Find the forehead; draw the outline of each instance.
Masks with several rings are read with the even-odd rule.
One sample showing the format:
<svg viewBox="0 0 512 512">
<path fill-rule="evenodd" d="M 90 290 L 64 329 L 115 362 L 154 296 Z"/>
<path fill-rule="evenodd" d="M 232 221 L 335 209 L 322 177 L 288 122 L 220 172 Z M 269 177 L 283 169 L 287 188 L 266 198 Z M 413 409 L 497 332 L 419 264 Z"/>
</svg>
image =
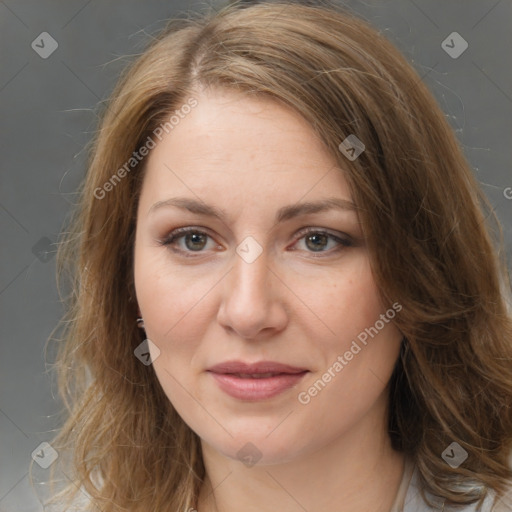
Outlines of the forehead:
<svg viewBox="0 0 512 512">
<path fill-rule="evenodd" d="M 202 198 L 227 200 L 231 196 L 243 197 L 247 201 L 273 198 L 282 202 L 312 200 L 319 196 L 334 195 L 350 200 L 350 194 L 341 169 L 336 161 L 328 152 L 312 128 L 298 113 L 272 100 L 253 97 L 225 90 L 216 89 L 196 95 L 197 106 L 181 119 L 157 144 L 148 157 L 142 195 L 151 195 L 154 201 L 165 200 L 170 194 L 195 196 Z"/>
</svg>

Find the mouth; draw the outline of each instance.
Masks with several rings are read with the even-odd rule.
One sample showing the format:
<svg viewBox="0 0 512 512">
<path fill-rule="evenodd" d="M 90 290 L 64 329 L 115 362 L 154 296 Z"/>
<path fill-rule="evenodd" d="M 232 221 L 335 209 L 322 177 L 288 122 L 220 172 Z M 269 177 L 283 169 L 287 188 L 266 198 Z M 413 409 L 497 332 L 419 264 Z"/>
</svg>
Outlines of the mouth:
<svg viewBox="0 0 512 512">
<path fill-rule="evenodd" d="M 283 373 L 274 373 L 268 372 L 270 373 L 257 373 L 251 374 L 231 373 L 227 373 L 223 375 L 231 375 L 239 378 L 246 379 L 261 379 L 278 376 L 279 375 L 291 375 L 293 374 Z"/>
<path fill-rule="evenodd" d="M 207 370 L 212 376 L 222 391 L 234 398 L 246 401 L 255 401 L 268 399 L 276 396 L 297 385 L 308 371 L 307 369 L 296 367 L 274 362 L 261 362 L 252 364 L 236 361 L 218 364 Z"/>
</svg>

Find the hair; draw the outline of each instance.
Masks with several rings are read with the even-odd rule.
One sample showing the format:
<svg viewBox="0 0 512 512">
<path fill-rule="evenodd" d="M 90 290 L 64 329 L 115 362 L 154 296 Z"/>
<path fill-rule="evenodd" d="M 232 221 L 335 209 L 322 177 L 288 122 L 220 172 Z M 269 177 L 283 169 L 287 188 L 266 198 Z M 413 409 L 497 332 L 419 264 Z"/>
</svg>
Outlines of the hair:
<svg viewBox="0 0 512 512">
<path fill-rule="evenodd" d="M 451 504 L 483 503 L 489 489 L 502 496 L 512 477 L 507 458 L 512 447 L 512 319 L 509 307 L 510 283 L 499 223 L 476 180 L 449 123 L 422 79 L 395 46 L 365 21 L 334 5 L 305 5 L 282 1 L 245 6 L 238 2 L 211 13 L 171 20 L 140 56 L 125 69 L 109 101 L 92 144 L 88 172 L 79 192 L 81 198 L 60 244 L 58 255 L 59 288 L 66 277 L 67 312 L 62 322 L 55 367 L 66 420 L 51 444 L 58 452 L 71 454 L 65 474 L 70 484 L 53 498 L 71 500 L 81 489 L 91 497 L 82 510 L 120 511 L 185 510 L 195 506 L 205 473 L 199 438 L 176 412 L 161 387 L 152 366 L 144 366 L 132 353 L 144 338 L 136 324 L 137 311 L 133 274 L 133 250 L 137 205 L 147 159 L 130 160 L 170 115 L 202 90 L 220 88 L 275 102 L 297 111 L 314 130 L 347 179 L 367 241 L 372 271 L 384 304 L 401 303 L 402 311 L 393 320 L 405 338 L 389 386 L 389 433 L 393 448 L 411 456 L 417 467 L 424 499 L 427 491 Z M 468 459 L 456 469 L 449 466 L 440 455 L 454 441 L 468 452 Z M 365 150 L 352 161 L 338 147 L 351 134 L 365 144 Z M 101 188 L 124 166 L 126 172 L 99 198 Z M 61 456 L 51 468 L 58 467 L 66 458 Z"/>
</svg>

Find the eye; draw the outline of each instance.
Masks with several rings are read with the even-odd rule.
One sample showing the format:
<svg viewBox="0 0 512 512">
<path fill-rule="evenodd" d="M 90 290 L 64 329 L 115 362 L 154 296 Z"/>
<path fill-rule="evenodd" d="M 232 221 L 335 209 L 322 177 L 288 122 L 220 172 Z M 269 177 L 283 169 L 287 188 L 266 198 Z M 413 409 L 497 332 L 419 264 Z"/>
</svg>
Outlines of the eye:
<svg viewBox="0 0 512 512">
<path fill-rule="evenodd" d="M 308 228 L 299 233 L 303 235 L 298 241 L 304 241 L 303 246 L 307 252 L 322 253 L 327 253 L 337 252 L 342 249 L 353 245 L 353 244 L 349 237 L 341 237 L 324 230 L 316 228 Z M 329 249 L 333 247 L 334 245 L 334 250 Z"/>
<path fill-rule="evenodd" d="M 170 247 L 172 251 L 179 253 L 187 257 L 194 257 L 193 253 L 199 253 L 208 248 L 208 239 L 212 238 L 205 232 L 193 227 L 184 227 L 177 229 L 170 233 L 168 237 L 160 241 L 161 245 Z M 304 241 L 303 247 L 306 252 L 321 253 L 333 253 L 353 245 L 353 243 L 349 237 L 343 237 L 335 235 L 325 230 L 314 228 L 308 228 L 298 233 L 301 236 L 294 246 L 298 245 L 298 242 Z M 217 246 L 212 241 L 213 245 L 210 249 Z M 296 251 L 296 248 L 291 249 Z"/>
<path fill-rule="evenodd" d="M 175 252 L 181 253 L 188 257 L 193 256 L 186 253 L 195 252 L 201 252 L 207 245 L 208 238 L 212 238 L 208 234 L 193 227 L 185 227 L 183 228 L 179 228 L 175 230 L 166 238 L 160 242 L 163 245 L 168 246 Z"/>
</svg>

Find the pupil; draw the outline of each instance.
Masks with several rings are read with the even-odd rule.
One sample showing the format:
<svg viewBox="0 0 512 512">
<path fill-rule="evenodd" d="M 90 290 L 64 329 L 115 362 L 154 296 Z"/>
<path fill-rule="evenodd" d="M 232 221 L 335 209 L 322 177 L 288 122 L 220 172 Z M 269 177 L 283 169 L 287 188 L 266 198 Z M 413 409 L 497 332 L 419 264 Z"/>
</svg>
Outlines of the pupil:
<svg viewBox="0 0 512 512">
<path fill-rule="evenodd" d="M 327 240 L 327 236 L 324 234 L 315 234 L 307 237 L 306 241 L 308 242 L 314 240 L 324 242 L 328 241 Z M 314 243 L 314 245 L 312 246 L 307 245 L 314 250 L 320 248 L 320 249 L 324 247 L 325 246 L 321 244 L 319 245 Z"/>
<path fill-rule="evenodd" d="M 186 242 L 187 248 L 188 248 L 192 250 L 196 249 L 200 249 L 204 247 L 204 235 L 203 235 L 196 233 L 191 233 L 193 234 L 188 234 L 186 237 Z M 197 246 L 192 246 L 192 247 L 187 243 L 192 240 L 192 244 L 199 243 L 199 247 Z M 203 242 L 202 244 L 200 243 Z"/>
</svg>

